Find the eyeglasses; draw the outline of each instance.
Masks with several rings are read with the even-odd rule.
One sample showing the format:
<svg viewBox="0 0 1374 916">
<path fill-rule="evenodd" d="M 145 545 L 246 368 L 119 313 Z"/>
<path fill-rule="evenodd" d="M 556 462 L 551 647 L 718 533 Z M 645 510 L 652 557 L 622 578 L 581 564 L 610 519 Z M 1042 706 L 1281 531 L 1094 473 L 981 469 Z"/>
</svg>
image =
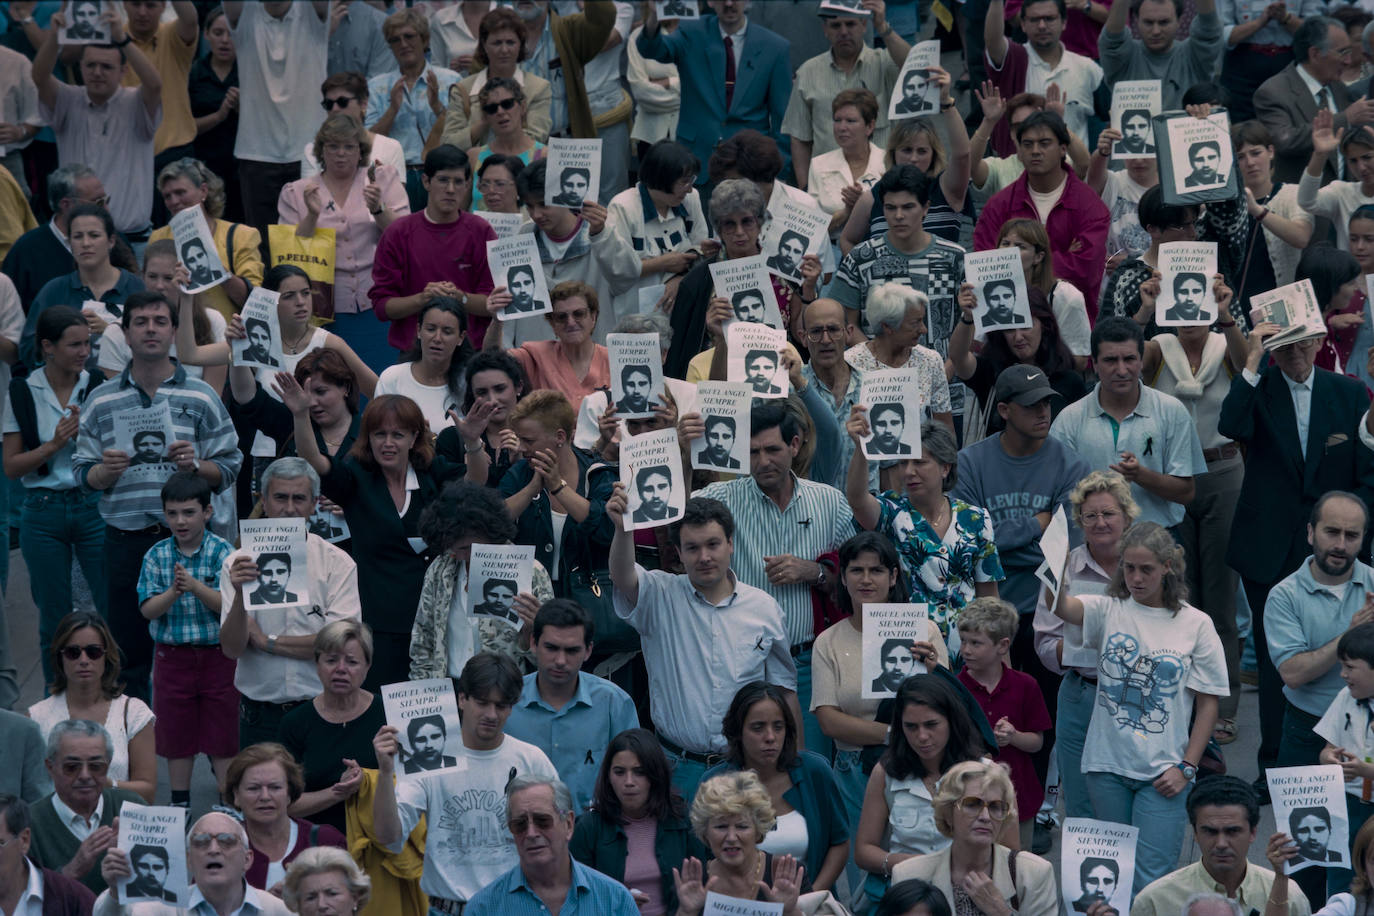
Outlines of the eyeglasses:
<svg viewBox="0 0 1374 916">
<path fill-rule="evenodd" d="M 580 323 L 588 318 L 591 313 L 586 307 L 560 313 L 550 312 L 547 319 L 552 323 L 566 323 L 570 322 Z"/>
<path fill-rule="evenodd" d="M 321 101 L 321 107 L 327 112 L 331 111 L 334 107 L 343 108 L 359 99 L 353 96 L 340 96 L 332 99 L 326 98 Z"/>
<path fill-rule="evenodd" d="M 489 115 L 493 115 L 499 110 L 510 110 L 520 103 L 514 97 L 495 102 L 486 103 L 481 106 L 483 112 Z"/>
<path fill-rule="evenodd" d="M 1121 513 L 1114 511 L 1104 511 L 1096 513 L 1086 513 L 1081 516 L 1083 522 L 1091 525 L 1101 521 L 1109 523 L 1120 517 Z"/>
<path fill-rule="evenodd" d="M 104 657 L 106 651 L 103 646 L 96 644 L 91 644 L 83 646 L 69 645 L 62 648 L 61 653 L 63 658 L 74 661 L 80 658 L 83 652 L 89 660 L 95 661 Z"/>
<path fill-rule="evenodd" d="M 407 31 L 394 34 L 385 38 L 386 42 L 393 45 L 405 42 L 407 43 L 419 41 L 420 37 L 418 33 L 414 31 Z"/>
<path fill-rule="evenodd" d="M 478 187 L 485 193 L 495 190 L 504 190 L 509 188 L 515 184 L 511 181 L 503 179 L 484 179 L 478 182 Z"/>
<path fill-rule="evenodd" d="M 60 765 L 61 772 L 68 777 L 74 777 L 81 773 L 83 769 L 88 770 L 93 777 L 102 777 L 107 773 L 110 764 L 108 760 L 102 759 L 83 760 L 75 759 L 64 759 Z"/>
<path fill-rule="evenodd" d="M 193 833 L 188 838 L 191 845 L 198 849 L 207 849 L 213 840 L 221 849 L 231 849 L 237 847 L 240 843 L 240 837 L 233 833 L 225 832 L 221 833 Z"/>
<path fill-rule="evenodd" d="M 820 326 L 822 327 L 809 328 L 806 333 L 808 338 L 813 341 L 818 341 L 826 337 L 834 339 L 842 339 L 845 335 L 845 328 L 840 326 Z"/>
<path fill-rule="evenodd" d="M 985 810 L 993 821 L 1002 821 L 1008 815 L 1009 807 L 1006 802 L 999 800 L 988 801 L 974 796 L 965 796 L 959 800 L 958 807 L 964 813 L 977 818 Z"/>
<path fill-rule="evenodd" d="M 512 833 L 518 836 L 526 833 L 532 821 L 537 830 L 550 830 L 556 821 L 554 815 L 546 813 L 537 813 L 531 816 L 518 816 L 510 820 L 508 825 Z"/>
</svg>

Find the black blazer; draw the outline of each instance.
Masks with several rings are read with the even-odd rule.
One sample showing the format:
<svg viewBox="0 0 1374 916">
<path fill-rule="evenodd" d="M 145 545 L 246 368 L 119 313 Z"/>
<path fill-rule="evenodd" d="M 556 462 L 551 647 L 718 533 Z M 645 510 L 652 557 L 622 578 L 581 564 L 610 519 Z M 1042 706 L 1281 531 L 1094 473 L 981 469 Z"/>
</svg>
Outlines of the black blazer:
<svg viewBox="0 0 1374 916">
<path fill-rule="evenodd" d="M 1308 517 L 1318 497 L 1332 489 L 1356 492 L 1368 505 L 1374 497 L 1374 454 L 1359 441 L 1358 426 L 1371 401 L 1362 382 L 1323 369 L 1315 368 L 1307 453 L 1301 455 L 1292 396 L 1280 370 L 1272 364 L 1261 372 L 1258 386 L 1252 386 L 1238 373 L 1234 378 L 1219 415 L 1219 432 L 1247 446 L 1245 473 L 1232 527 L 1226 562 L 1243 577 L 1271 586 L 1297 569 L 1310 552 L 1306 536 Z"/>
</svg>

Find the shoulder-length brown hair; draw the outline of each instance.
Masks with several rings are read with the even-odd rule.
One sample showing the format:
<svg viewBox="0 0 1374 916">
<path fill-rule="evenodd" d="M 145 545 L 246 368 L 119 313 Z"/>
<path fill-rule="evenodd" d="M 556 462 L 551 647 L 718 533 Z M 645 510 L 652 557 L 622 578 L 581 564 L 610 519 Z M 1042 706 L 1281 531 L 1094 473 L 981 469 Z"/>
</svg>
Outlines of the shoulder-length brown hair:
<svg viewBox="0 0 1374 916">
<path fill-rule="evenodd" d="M 487 13 L 480 22 L 478 41 L 474 53 L 474 63 L 473 72 L 486 68 L 489 62 L 485 55 L 484 45 L 491 35 L 503 31 L 513 31 L 520 42 L 518 61 L 526 61 L 529 51 L 529 42 L 524 21 L 512 9 L 499 7 Z"/>
<path fill-rule="evenodd" d="M 337 351 L 326 348 L 318 348 L 304 355 L 297 364 L 294 375 L 298 383 L 303 387 L 311 377 L 317 376 L 324 381 L 344 389 L 345 406 L 350 415 L 356 415 L 358 411 L 359 397 L 358 386 L 354 375 L 343 358 Z"/>
<path fill-rule="evenodd" d="M 48 691 L 54 695 L 64 692 L 68 685 L 61 652 L 74 633 L 83 628 L 91 628 L 98 632 L 105 652 L 104 659 L 105 665 L 101 680 L 102 695 L 107 699 L 114 699 L 123 693 L 123 685 L 120 681 L 120 650 L 106 621 L 99 615 L 87 612 L 71 612 L 60 620 L 49 648 L 50 662 L 55 675 Z"/>
<path fill-rule="evenodd" d="M 416 433 L 416 439 L 409 456 L 411 465 L 420 471 L 428 468 L 435 456 L 433 438 L 422 411 L 414 401 L 403 395 L 381 395 L 369 402 L 362 415 L 358 437 L 349 453 L 367 471 L 377 471 L 378 465 L 371 451 L 370 436 L 389 420 L 401 428 Z"/>
</svg>

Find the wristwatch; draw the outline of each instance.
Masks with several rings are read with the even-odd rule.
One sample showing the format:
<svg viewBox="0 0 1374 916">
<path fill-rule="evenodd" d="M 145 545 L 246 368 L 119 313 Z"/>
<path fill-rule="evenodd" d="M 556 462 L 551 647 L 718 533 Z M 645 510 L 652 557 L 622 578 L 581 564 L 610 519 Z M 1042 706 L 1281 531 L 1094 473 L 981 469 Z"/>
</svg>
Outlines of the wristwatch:
<svg viewBox="0 0 1374 916">
<path fill-rule="evenodd" d="M 1185 760 L 1180 762 L 1175 765 L 1183 774 L 1188 781 L 1194 781 L 1197 775 L 1197 767 Z"/>
<path fill-rule="evenodd" d="M 827 574 L 825 564 L 818 564 L 819 568 L 819 573 L 816 581 L 815 586 L 819 588 L 825 588 L 827 581 Z"/>
<path fill-rule="evenodd" d="M 270 634 L 267 639 L 267 649 L 269 654 L 276 654 L 277 643 L 279 634 Z"/>
</svg>

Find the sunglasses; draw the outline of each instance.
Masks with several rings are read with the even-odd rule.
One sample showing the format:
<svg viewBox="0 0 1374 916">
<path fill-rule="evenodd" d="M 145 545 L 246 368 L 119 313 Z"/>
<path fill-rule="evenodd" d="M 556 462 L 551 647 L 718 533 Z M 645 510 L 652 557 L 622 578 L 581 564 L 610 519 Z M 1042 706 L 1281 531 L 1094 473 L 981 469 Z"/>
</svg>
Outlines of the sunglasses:
<svg viewBox="0 0 1374 916">
<path fill-rule="evenodd" d="M 213 841 L 222 849 L 229 849 L 236 848 L 240 843 L 240 837 L 233 833 L 225 832 L 221 833 L 193 833 L 188 838 L 191 845 L 198 849 L 207 849 Z"/>
<path fill-rule="evenodd" d="M 484 112 L 489 115 L 493 115 L 499 110 L 510 110 L 520 103 L 514 98 L 508 98 L 498 102 L 484 103 L 481 107 Z"/>
<path fill-rule="evenodd" d="M 553 815 L 545 813 L 536 813 L 532 817 L 522 815 L 510 820 L 508 825 L 512 833 L 518 836 L 526 833 L 531 823 L 539 830 L 545 831 L 551 829 L 557 820 Z"/>
<path fill-rule="evenodd" d="M 74 661 L 80 658 L 83 652 L 90 661 L 100 660 L 107 653 L 103 646 L 95 644 L 90 644 L 83 646 L 69 645 L 62 648 L 61 653 L 63 658 Z"/>
<path fill-rule="evenodd" d="M 64 759 L 60 765 L 61 772 L 68 777 L 75 777 L 84 769 L 88 770 L 95 777 L 103 777 L 108 771 L 110 764 L 108 760 L 96 759 L 87 761 L 76 759 Z"/>
<path fill-rule="evenodd" d="M 1009 812 L 1009 807 L 1007 803 L 1000 800 L 987 801 L 973 796 L 965 796 L 959 800 L 958 806 L 961 811 L 973 817 L 977 817 L 985 808 L 991 820 L 998 821 L 1004 820 Z"/>
<path fill-rule="evenodd" d="M 321 101 L 321 106 L 327 113 L 336 107 L 341 108 L 346 107 L 353 102 L 358 100 L 357 97 L 349 96 L 342 96 L 331 99 L 327 97 Z"/>
</svg>

